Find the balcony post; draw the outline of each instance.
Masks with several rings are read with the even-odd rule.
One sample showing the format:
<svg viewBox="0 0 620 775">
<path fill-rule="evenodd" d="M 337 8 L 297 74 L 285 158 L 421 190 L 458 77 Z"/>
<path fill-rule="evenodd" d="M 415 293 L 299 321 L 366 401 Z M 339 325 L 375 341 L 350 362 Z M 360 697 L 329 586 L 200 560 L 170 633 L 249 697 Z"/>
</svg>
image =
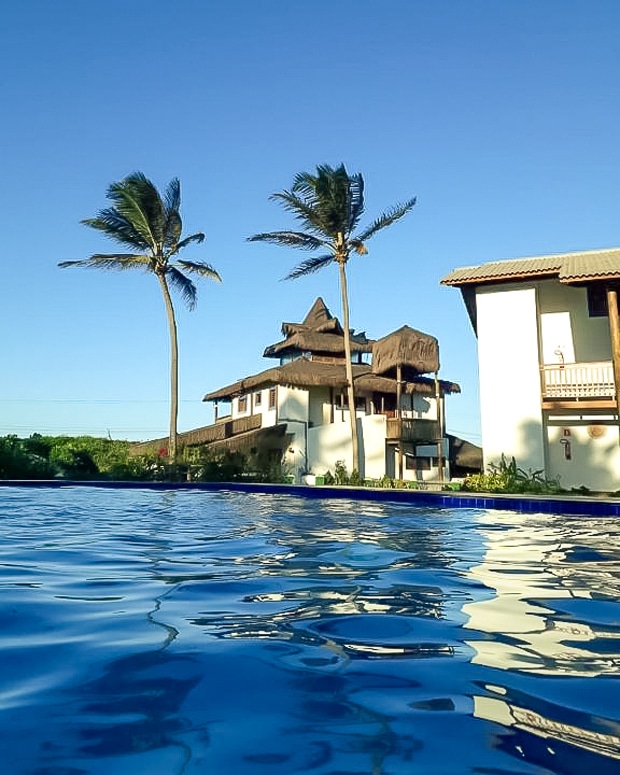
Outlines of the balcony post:
<svg viewBox="0 0 620 775">
<path fill-rule="evenodd" d="M 397 378 L 396 395 L 396 416 L 398 419 L 398 478 L 403 481 L 403 461 L 402 424 L 401 399 L 402 393 L 402 367 L 399 362 L 397 366 L 396 380 Z"/>
<path fill-rule="evenodd" d="M 618 308 L 617 290 L 607 287 L 606 291 L 609 321 L 614 379 L 615 388 L 616 410 L 620 416 L 620 324 Z"/>
<path fill-rule="evenodd" d="M 439 436 L 437 443 L 438 463 L 438 470 L 439 480 L 442 484 L 444 480 L 444 467 L 443 444 L 443 422 L 444 424 L 443 416 L 442 393 L 437 371 L 434 375 L 437 420 L 437 424 Z"/>
</svg>

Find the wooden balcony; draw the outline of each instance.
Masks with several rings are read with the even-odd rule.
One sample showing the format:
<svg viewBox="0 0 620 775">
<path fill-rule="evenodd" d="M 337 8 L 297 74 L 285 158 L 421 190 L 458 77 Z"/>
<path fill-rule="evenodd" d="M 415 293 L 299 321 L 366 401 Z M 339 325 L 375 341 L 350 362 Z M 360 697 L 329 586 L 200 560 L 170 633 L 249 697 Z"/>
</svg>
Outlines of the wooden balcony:
<svg viewBox="0 0 620 775">
<path fill-rule="evenodd" d="M 394 418 L 388 417 L 386 421 L 386 437 L 387 441 L 416 442 L 427 442 L 436 441 L 440 436 L 439 421 L 424 419 Z"/>
<path fill-rule="evenodd" d="M 574 363 L 546 365 L 541 366 L 541 387 L 543 408 L 551 409 L 568 408 L 579 408 L 588 409 L 593 408 L 616 409 L 616 394 L 612 361 L 604 362 Z"/>
</svg>

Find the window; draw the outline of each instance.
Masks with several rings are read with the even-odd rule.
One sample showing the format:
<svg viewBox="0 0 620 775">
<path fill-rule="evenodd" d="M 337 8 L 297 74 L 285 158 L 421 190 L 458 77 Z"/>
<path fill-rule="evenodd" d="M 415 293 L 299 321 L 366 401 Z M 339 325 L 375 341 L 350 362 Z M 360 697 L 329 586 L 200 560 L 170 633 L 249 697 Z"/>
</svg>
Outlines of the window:
<svg viewBox="0 0 620 775">
<path fill-rule="evenodd" d="M 269 389 L 269 409 L 275 409 L 276 407 L 276 388 L 274 387 Z"/>
<path fill-rule="evenodd" d="M 255 392 L 254 401 L 255 406 L 260 406 L 262 403 L 262 392 L 260 391 L 256 393 Z"/>
<path fill-rule="evenodd" d="M 438 458 L 434 457 L 414 457 L 410 455 L 406 455 L 405 464 L 407 470 L 425 471 L 429 471 L 433 468 L 437 468 L 439 464 Z"/>
<path fill-rule="evenodd" d="M 238 399 L 238 413 L 242 413 L 247 411 L 247 395 L 243 395 L 245 396 L 240 396 Z"/>
<path fill-rule="evenodd" d="M 587 287 L 587 294 L 588 312 L 590 317 L 603 317 L 608 315 L 607 298 L 605 286 L 598 284 Z"/>
<path fill-rule="evenodd" d="M 336 409 L 340 410 L 344 409 L 348 409 L 348 396 L 347 392 L 342 394 L 337 394 L 334 400 Z M 356 410 L 361 410 L 366 412 L 367 408 L 366 401 L 366 397 L 362 396 L 356 396 L 355 398 Z"/>
</svg>

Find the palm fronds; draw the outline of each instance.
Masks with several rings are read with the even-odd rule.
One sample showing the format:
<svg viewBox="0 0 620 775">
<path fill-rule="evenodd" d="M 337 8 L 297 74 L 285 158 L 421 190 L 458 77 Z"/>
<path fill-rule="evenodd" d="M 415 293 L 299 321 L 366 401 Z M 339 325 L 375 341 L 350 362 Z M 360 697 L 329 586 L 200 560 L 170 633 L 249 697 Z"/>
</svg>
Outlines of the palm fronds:
<svg viewBox="0 0 620 775">
<path fill-rule="evenodd" d="M 417 199 L 413 198 L 402 204 L 398 204 L 385 213 L 381 214 L 369 227 L 357 235 L 357 240 L 361 242 L 365 242 L 376 233 L 399 220 L 411 210 L 415 206 Z"/>
<path fill-rule="evenodd" d="M 318 271 L 334 261 L 334 257 L 331 253 L 323 256 L 313 257 L 303 261 L 294 268 L 290 273 L 285 276 L 284 280 L 294 279 L 314 273 Z"/>
<path fill-rule="evenodd" d="M 165 219 L 163 202 L 154 184 L 141 173 L 136 172 L 119 182 L 112 183 L 108 189 L 107 196 L 114 204 L 114 209 L 129 222 L 154 252 L 163 242 Z"/>
<path fill-rule="evenodd" d="M 360 255 L 368 253 L 364 243 L 377 232 L 397 221 L 413 208 L 416 203 L 415 198 L 399 204 L 382 214 L 368 227 L 358 234 L 353 234 L 365 210 L 364 195 L 364 180 L 360 172 L 349 176 L 343 164 L 335 168 L 325 164 L 317 166 L 315 173 L 301 172 L 296 174 L 291 188 L 272 194 L 270 198 L 277 202 L 303 224 L 305 231 L 282 230 L 257 234 L 249 237 L 247 241 L 261 241 L 306 250 L 332 249 L 334 259 L 347 262 L 352 251 Z M 329 262 L 321 260 L 316 267 L 311 261 L 298 265 L 289 276 L 297 277 L 315 271 Z"/>
<path fill-rule="evenodd" d="M 250 241 L 263 241 L 290 247 L 295 247 L 306 250 L 314 250 L 325 246 L 326 242 L 312 235 L 300 232 L 286 231 L 280 231 L 278 232 L 264 233 L 253 235 L 247 239 Z"/>
<path fill-rule="evenodd" d="M 125 254 L 95 254 L 88 258 L 80 260 L 70 260 L 59 262 L 58 266 L 61 268 L 74 267 L 90 267 L 103 269 L 122 270 L 139 268 L 144 269 L 149 269 L 151 263 L 151 259 L 148 255 Z"/>
<path fill-rule="evenodd" d="M 221 282 L 221 278 L 217 271 L 210 264 L 203 262 L 194 262 L 180 259 L 171 266 L 180 267 L 185 271 L 196 274 L 204 278 L 211 279 L 217 282 Z"/>
<path fill-rule="evenodd" d="M 202 243 L 205 239 L 205 233 L 199 232 L 191 235 L 176 243 L 175 244 L 175 248 L 173 252 L 177 253 L 188 245 L 192 243 Z"/>
<path fill-rule="evenodd" d="M 166 272 L 166 276 L 169 280 L 170 284 L 176 291 L 180 293 L 182 299 L 190 310 L 194 310 L 197 300 L 197 290 L 195 285 L 190 278 L 185 275 L 174 266 L 169 266 Z"/>
<path fill-rule="evenodd" d="M 181 294 L 186 303 L 195 306 L 196 290 L 190 280 L 188 285 L 181 280 L 182 271 L 187 271 L 209 279 L 221 281 L 219 274 L 210 264 L 177 260 L 174 265 L 170 260 L 191 243 L 202 243 L 206 236 L 200 231 L 181 239 L 182 221 L 180 213 L 181 189 L 179 180 L 175 177 L 169 182 L 162 197 L 153 183 L 142 172 L 135 172 L 119 182 L 112 183 L 108 188 L 107 195 L 113 206 L 100 210 L 95 218 L 85 219 L 82 223 L 103 233 L 108 237 L 123 245 L 135 249 L 134 253 L 96 254 L 86 259 L 60 262 L 59 267 L 89 267 L 118 270 L 137 268 L 149 269 L 157 274 L 170 276 L 171 283 Z M 175 272 L 168 271 L 174 266 Z"/>
</svg>

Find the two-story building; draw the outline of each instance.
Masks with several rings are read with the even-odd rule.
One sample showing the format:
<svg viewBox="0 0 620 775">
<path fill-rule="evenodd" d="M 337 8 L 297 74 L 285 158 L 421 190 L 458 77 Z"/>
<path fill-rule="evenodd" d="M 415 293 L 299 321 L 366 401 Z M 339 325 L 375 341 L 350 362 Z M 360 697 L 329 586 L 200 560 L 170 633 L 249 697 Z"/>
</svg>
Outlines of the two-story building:
<svg viewBox="0 0 620 775">
<path fill-rule="evenodd" d="M 196 439 L 182 438 L 183 443 L 211 443 L 213 447 L 241 449 L 250 456 L 282 460 L 300 482 L 307 475 L 321 475 L 334 470 L 338 461 L 343 461 L 350 473 L 352 469 L 350 424 L 346 385 L 344 337 L 341 325 L 319 297 L 301 323 L 283 323 L 282 328 L 283 339 L 265 348 L 264 357 L 278 359 L 278 365 L 208 393 L 203 399 L 215 405 L 214 425 L 196 430 Z M 437 339 L 405 326 L 379 341 L 369 340 L 364 333 L 351 333 L 357 423 L 363 470 L 359 472 L 364 478 L 379 479 L 386 475 L 405 480 L 447 480 L 450 475 L 450 443 L 445 431 L 445 395 L 461 391 L 458 385 L 438 378 L 439 352 Z M 471 450 L 464 449 L 462 456 L 471 458 Z"/>
<path fill-rule="evenodd" d="M 558 478 L 564 488 L 586 487 L 593 490 L 610 491 L 620 490 L 620 450 L 618 398 L 620 379 L 620 330 L 617 295 L 620 284 L 620 248 L 499 261 L 457 269 L 441 280 L 442 284 L 460 288 L 478 343 L 482 443 L 485 466 L 498 461 L 502 455 L 513 456 L 524 470 L 543 470 L 548 478 Z"/>
</svg>

